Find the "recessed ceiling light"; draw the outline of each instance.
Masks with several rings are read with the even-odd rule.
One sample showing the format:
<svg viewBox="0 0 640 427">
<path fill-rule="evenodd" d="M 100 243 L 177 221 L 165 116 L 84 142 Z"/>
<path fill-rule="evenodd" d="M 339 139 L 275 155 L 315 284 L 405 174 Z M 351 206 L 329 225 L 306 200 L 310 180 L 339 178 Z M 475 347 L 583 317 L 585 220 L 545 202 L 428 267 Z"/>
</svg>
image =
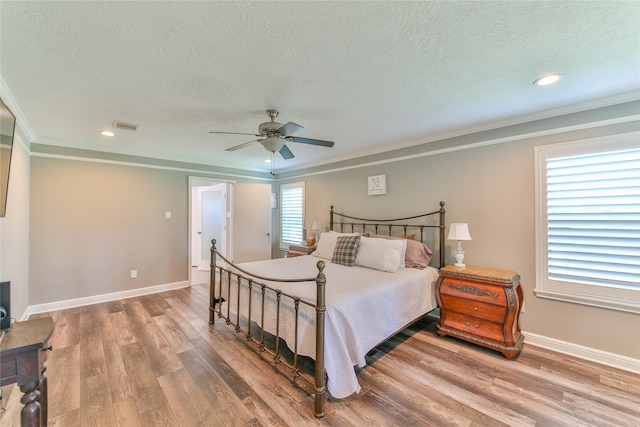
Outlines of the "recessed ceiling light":
<svg viewBox="0 0 640 427">
<path fill-rule="evenodd" d="M 114 132 L 106 130 L 99 132 L 104 136 L 113 137 L 115 135 Z"/>
<path fill-rule="evenodd" d="M 560 74 L 550 74 L 545 76 L 544 76 L 537 79 L 533 82 L 534 85 L 543 86 L 549 85 L 555 83 L 560 80 L 561 76 Z"/>
</svg>

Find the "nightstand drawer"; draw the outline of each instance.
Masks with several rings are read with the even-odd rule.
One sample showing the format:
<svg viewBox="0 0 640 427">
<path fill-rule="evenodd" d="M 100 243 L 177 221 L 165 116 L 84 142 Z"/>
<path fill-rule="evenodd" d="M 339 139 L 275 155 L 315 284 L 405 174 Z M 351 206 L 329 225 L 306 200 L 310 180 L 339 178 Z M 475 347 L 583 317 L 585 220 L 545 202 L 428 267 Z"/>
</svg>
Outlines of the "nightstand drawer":
<svg viewBox="0 0 640 427">
<path fill-rule="evenodd" d="M 506 318 L 507 308 L 504 306 L 499 306 L 462 298 L 444 294 L 441 295 L 442 305 L 446 308 L 447 312 L 451 311 L 484 319 L 498 323 L 503 323 Z"/>
<path fill-rule="evenodd" d="M 489 285 L 451 278 L 446 278 L 440 287 L 440 293 L 443 295 L 449 295 L 462 298 L 486 303 L 490 304 L 506 306 L 506 296 L 502 287 Z"/>
<path fill-rule="evenodd" d="M 504 341 L 503 328 L 503 324 L 496 323 L 455 312 L 448 312 L 443 326 L 448 326 L 455 329 L 486 338 L 500 341 Z"/>
</svg>

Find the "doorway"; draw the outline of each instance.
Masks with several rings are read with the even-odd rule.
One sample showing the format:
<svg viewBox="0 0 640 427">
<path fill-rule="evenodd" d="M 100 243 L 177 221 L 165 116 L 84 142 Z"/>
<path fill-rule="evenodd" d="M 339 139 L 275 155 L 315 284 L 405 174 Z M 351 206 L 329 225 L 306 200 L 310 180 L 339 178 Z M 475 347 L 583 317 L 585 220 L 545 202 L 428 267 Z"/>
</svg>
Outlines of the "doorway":
<svg viewBox="0 0 640 427">
<path fill-rule="evenodd" d="M 272 248 L 271 233 L 271 185 L 228 182 L 198 177 L 189 177 L 189 231 L 190 235 L 189 280 L 191 284 L 205 283 L 209 281 L 211 239 L 216 239 L 216 248 L 226 258 L 234 262 L 244 262 L 271 258 Z"/>
</svg>

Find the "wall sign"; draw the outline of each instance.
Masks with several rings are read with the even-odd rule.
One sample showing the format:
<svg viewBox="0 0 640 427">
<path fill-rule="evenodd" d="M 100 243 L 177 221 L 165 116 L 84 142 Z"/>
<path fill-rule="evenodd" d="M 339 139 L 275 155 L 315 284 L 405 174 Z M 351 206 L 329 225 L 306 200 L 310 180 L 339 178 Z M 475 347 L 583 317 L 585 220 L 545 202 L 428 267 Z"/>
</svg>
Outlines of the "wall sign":
<svg viewBox="0 0 640 427">
<path fill-rule="evenodd" d="M 374 176 L 368 176 L 368 195 L 382 195 L 386 194 L 386 175 L 378 175 Z"/>
</svg>

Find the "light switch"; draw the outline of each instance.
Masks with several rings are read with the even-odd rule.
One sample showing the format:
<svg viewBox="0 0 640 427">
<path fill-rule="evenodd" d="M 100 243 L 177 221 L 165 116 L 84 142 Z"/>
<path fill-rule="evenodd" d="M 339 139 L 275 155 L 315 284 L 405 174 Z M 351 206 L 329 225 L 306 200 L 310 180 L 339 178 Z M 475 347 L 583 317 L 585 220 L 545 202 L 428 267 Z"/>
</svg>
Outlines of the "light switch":
<svg viewBox="0 0 640 427">
<path fill-rule="evenodd" d="M 172 215 L 172 212 L 170 211 L 165 211 L 165 219 L 171 219 Z"/>
</svg>

